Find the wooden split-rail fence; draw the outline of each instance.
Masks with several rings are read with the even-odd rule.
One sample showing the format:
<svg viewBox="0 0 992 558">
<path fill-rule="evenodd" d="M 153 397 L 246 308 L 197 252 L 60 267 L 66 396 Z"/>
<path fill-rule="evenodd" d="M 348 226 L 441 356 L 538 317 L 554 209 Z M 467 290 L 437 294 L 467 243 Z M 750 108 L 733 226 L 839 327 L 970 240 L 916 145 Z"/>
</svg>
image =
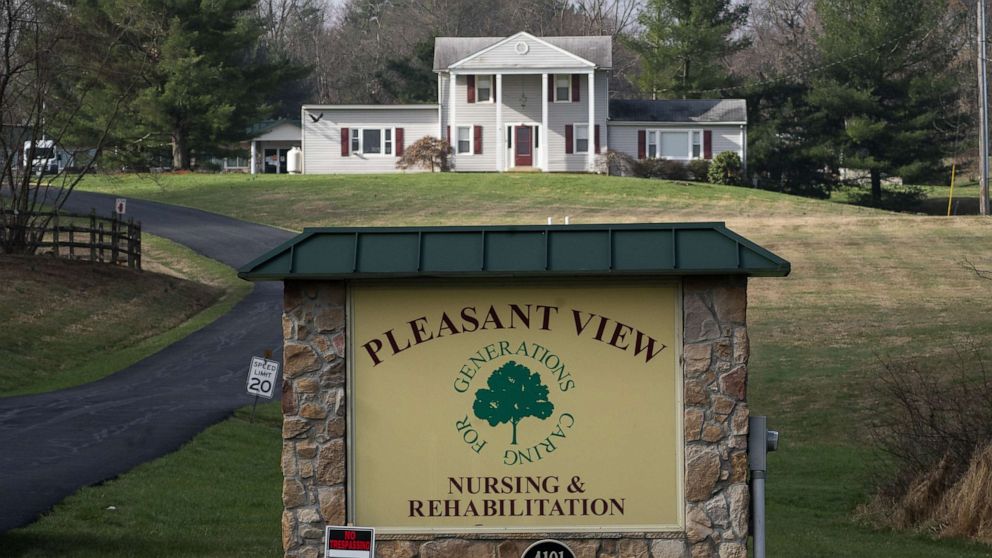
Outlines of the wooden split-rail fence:
<svg viewBox="0 0 992 558">
<path fill-rule="evenodd" d="M 112 218 L 98 217 L 94 209 L 89 215 L 70 214 L 61 212 L 34 212 L 32 222 L 46 224 L 23 226 L 27 240 L 39 248 L 37 253 L 75 260 L 83 260 L 120 265 L 125 265 L 130 268 L 140 270 L 142 257 L 141 240 L 141 223 L 130 218 L 125 221 L 115 214 Z M 9 230 L 11 225 L 0 225 Z"/>
</svg>

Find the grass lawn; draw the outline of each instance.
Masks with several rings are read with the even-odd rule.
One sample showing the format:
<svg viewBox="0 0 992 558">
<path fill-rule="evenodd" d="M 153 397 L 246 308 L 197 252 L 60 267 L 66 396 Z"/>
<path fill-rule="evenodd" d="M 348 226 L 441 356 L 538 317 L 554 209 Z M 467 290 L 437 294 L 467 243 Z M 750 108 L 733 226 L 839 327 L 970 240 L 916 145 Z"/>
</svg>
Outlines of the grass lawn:
<svg viewBox="0 0 992 558">
<path fill-rule="evenodd" d="M 140 556 L 144 558 L 207 557 L 281 557 L 280 520 L 282 507 L 280 493 L 282 480 L 279 465 L 281 442 L 281 416 L 278 404 L 259 405 L 254 424 L 249 424 L 247 408 L 239 411 L 234 418 L 209 428 L 177 452 L 139 467 L 113 481 L 83 489 L 60 504 L 50 513 L 30 526 L 0 536 L 0 554 L 8 558 L 66 556 L 83 558 Z"/>
<path fill-rule="evenodd" d="M 258 177 L 209 175 L 167 176 L 156 179 L 91 177 L 83 188 L 198 207 L 265 223 L 297 229 L 307 226 L 536 223 L 569 215 L 577 223 L 650 221 L 717 220 L 793 262 L 793 274 L 787 279 L 754 279 L 750 284 L 749 320 L 753 348 L 749 399 L 754 413 L 770 415 L 770 425 L 782 431 L 781 451 L 771 456 L 768 486 L 769 555 L 776 556 L 820 556 L 963 557 L 992 556 L 992 548 L 958 541 L 936 541 L 918 534 L 877 531 L 856 522 L 852 511 L 871 494 L 873 458 L 864 425 L 874 405 L 871 385 L 880 357 L 921 358 L 938 362 L 956 348 L 992 346 L 992 318 L 987 301 L 992 284 L 978 278 L 964 267 L 965 260 L 992 269 L 992 222 L 978 217 L 940 217 L 902 214 L 740 188 L 578 175 L 467 175 L 440 175 Z M 257 449 L 248 443 L 230 451 L 232 459 Z M 280 488 L 277 477 L 268 489 L 276 507 Z"/>
<path fill-rule="evenodd" d="M 45 257 L 0 257 L 0 316 L 0 358 L 5 364 L 0 370 L 0 396 L 42 392 L 89 382 L 119 370 L 157 351 L 209 323 L 226 312 L 250 290 L 250 286 L 237 279 L 231 269 L 166 240 L 145 234 L 143 240 L 144 273 L 107 265 L 68 261 Z"/>
</svg>

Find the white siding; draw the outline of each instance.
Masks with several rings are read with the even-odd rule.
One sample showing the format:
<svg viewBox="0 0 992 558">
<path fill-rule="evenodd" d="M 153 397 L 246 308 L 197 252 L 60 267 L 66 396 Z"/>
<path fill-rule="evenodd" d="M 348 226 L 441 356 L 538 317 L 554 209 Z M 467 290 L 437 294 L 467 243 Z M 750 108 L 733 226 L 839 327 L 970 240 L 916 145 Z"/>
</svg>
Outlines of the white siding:
<svg viewBox="0 0 992 558">
<path fill-rule="evenodd" d="M 449 117 L 448 104 L 450 94 L 449 75 L 445 73 L 438 73 L 439 91 L 439 103 L 441 108 L 440 113 L 440 129 L 434 132 L 442 139 L 448 139 L 445 135 Z"/>
<path fill-rule="evenodd" d="M 718 126 L 699 124 L 659 124 L 655 125 L 639 124 L 610 123 L 608 134 L 610 147 L 617 151 L 625 153 L 636 158 L 638 154 L 637 131 L 649 129 L 668 130 L 712 130 L 712 156 L 714 157 L 725 151 L 733 151 L 743 158 L 743 147 L 741 141 L 741 126 Z"/>
<path fill-rule="evenodd" d="M 300 127 L 289 123 L 283 123 L 255 138 L 256 141 L 295 141 L 298 145 L 301 139 L 302 131 Z"/>
<path fill-rule="evenodd" d="M 455 122 L 451 123 L 452 127 L 453 147 L 457 148 L 456 142 L 457 134 L 456 127 L 465 126 L 482 126 L 483 142 L 482 153 L 478 155 L 472 154 L 455 154 L 453 158 L 455 171 L 497 171 L 496 110 L 495 102 L 483 102 L 467 103 L 467 75 L 456 75 L 455 110 Z"/>
<path fill-rule="evenodd" d="M 396 172 L 395 164 L 398 158 L 394 155 L 365 155 L 351 154 L 345 157 L 341 155 L 341 129 L 357 127 L 395 127 L 404 129 L 404 144 L 408 146 L 422 137 L 437 134 L 438 113 L 436 108 L 426 109 L 399 108 L 351 109 L 320 108 L 304 110 L 303 120 L 304 168 L 307 174 L 348 173 L 381 173 Z M 311 113 L 315 115 L 324 114 L 316 124 L 310 117 Z"/>
<path fill-rule="evenodd" d="M 548 154 L 550 171 L 561 171 L 582 172 L 587 170 L 587 154 L 581 153 L 565 154 L 565 125 L 588 122 L 589 99 L 588 76 L 582 75 L 580 79 L 580 103 L 549 103 L 549 129 Z M 600 127 L 601 152 L 609 145 L 608 134 L 605 126 L 608 114 L 608 75 L 606 71 L 596 71 L 595 82 L 597 94 L 595 106 L 595 118 Z M 590 128 L 589 145 L 594 150 L 594 128 Z M 550 81 L 549 75 L 549 86 L 554 86 Z"/>
<path fill-rule="evenodd" d="M 521 37 L 516 39 L 512 39 L 460 65 L 457 69 L 462 70 L 504 68 L 511 69 L 573 68 L 577 70 L 591 68 L 590 64 L 584 62 L 579 58 L 554 47 L 532 38 Z M 523 43 L 527 45 L 527 52 L 523 54 L 517 52 L 517 43 Z"/>
</svg>

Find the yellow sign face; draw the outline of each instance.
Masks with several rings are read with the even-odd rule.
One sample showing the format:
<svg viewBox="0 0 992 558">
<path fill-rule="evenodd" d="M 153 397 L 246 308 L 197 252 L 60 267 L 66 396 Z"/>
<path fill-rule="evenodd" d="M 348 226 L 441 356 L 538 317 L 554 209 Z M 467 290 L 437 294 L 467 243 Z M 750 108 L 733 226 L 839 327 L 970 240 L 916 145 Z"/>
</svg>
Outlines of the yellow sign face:
<svg viewBox="0 0 992 558">
<path fill-rule="evenodd" d="M 599 283 L 461 283 L 353 285 L 351 292 L 352 341 L 352 467 L 350 471 L 354 522 L 387 532 L 462 531 L 610 531 L 683 530 L 683 457 L 678 286 L 664 283 L 610 281 Z"/>
</svg>

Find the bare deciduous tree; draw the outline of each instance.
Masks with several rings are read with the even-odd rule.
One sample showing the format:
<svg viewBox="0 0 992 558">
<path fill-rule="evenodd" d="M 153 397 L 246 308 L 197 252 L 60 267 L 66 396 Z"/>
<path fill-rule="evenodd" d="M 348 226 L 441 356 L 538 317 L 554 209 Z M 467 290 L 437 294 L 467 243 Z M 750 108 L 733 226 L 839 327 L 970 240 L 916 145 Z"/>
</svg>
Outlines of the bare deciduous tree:
<svg viewBox="0 0 992 558">
<path fill-rule="evenodd" d="M 0 114 L 3 118 L 0 142 L 0 251 L 7 253 L 35 253 L 40 239 L 39 231 L 47 226 L 51 216 L 40 213 L 42 209 L 58 211 L 86 172 L 92 168 L 107 140 L 109 132 L 131 90 L 125 87 L 112 98 L 102 100 L 109 109 L 93 121 L 82 122 L 84 109 L 93 99 L 95 82 L 123 69 L 118 63 L 122 54 L 130 50 L 124 43 L 123 29 L 107 22 L 106 26 L 81 25 L 73 6 L 42 0 L 0 0 Z"/>
</svg>

